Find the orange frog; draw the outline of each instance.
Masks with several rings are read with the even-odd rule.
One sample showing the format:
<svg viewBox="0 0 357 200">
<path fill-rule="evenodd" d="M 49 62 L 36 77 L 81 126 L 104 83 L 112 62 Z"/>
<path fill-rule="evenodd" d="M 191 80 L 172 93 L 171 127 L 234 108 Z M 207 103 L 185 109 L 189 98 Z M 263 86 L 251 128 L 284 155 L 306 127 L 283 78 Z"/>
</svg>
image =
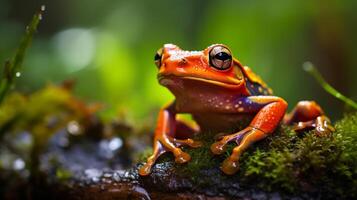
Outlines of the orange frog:
<svg viewBox="0 0 357 200">
<path fill-rule="evenodd" d="M 316 129 L 315 133 L 320 136 L 329 135 L 334 129 L 318 104 L 312 101 L 300 101 L 290 114 L 285 115 L 287 104 L 285 100 L 272 94 L 272 90 L 256 75 L 247 67 L 242 65 L 237 59 L 233 58 L 231 51 L 225 45 L 219 44 L 212 45 L 202 51 L 185 51 L 172 44 L 166 44 L 155 54 L 155 63 L 158 68 L 158 79 L 160 84 L 168 88 L 175 95 L 175 100 L 161 109 L 158 116 L 158 120 L 153 143 L 153 153 L 147 160 L 146 164 L 139 169 L 139 174 L 143 176 L 150 174 L 151 169 L 159 156 L 166 152 L 172 152 L 177 163 L 185 163 L 191 160 L 190 155 L 181 150 L 179 146 L 186 145 L 193 147 L 200 147 L 202 143 L 190 139 L 191 135 L 199 131 L 203 132 L 208 131 L 226 134 L 210 146 L 212 153 L 217 155 L 225 152 L 225 147 L 228 142 L 236 142 L 237 144 L 230 156 L 222 163 L 221 170 L 226 174 L 230 175 L 236 173 L 239 168 L 239 159 L 243 152 L 252 144 L 272 134 L 280 122 L 287 124 L 295 124 L 295 130 L 300 131 L 310 129 Z M 191 127 L 176 118 L 178 113 L 191 113 L 199 128 Z M 245 128 L 232 133 L 232 130 L 237 129 L 237 125 L 242 118 L 251 119 L 250 124 Z"/>
</svg>

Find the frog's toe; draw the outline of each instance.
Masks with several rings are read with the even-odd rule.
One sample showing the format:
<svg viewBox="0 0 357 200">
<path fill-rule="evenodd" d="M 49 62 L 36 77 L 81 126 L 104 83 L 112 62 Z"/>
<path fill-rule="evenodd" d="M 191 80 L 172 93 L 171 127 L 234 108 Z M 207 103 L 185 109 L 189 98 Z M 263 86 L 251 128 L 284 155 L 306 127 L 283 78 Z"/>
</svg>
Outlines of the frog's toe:
<svg viewBox="0 0 357 200">
<path fill-rule="evenodd" d="M 330 130 L 326 128 L 321 127 L 317 127 L 315 130 L 315 135 L 316 135 L 320 137 L 326 137 L 331 135 L 333 131 Z"/>
<path fill-rule="evenodd" d="M 212 144 L 210 148 L 212 153 L 216 155 L 218 155 L 224 153 L 226 150 L 226 145 L 230 142 L 235 141 L 238 145 L 240 142 L 240 141 L 245 134 L 249 133 L 252 129 L 251 127 L 248 127 L 236 133 L 228 135 L 220 136 L 218 141 Z"/>
<path fill-rule="evenodd" d="M 239 169 L 239 163 L 238 159 L 237 161 L 230 159 L 232 158 L 228 158 L 224 160 L 222 164 L 221 169 L 224 173 L 228 175 L 232 175 L 236 173 Z"/>
<path fill-rule="evenodd" d="M 182 150 L 180 147 L 186 145 L 192 147 L 200 147 L 201 145 L 201 143 L 197 141 L 195 141 L 191 139 L 182 139 L 184 140 L 168 137 L 167 136 L 166 140 L 161 140 L 162 145 L 166 152 L 168 152 L 168 151 L 173 153 L 175 157 L 175 162 L 178 163 L 185 163 L 191 160 L 191 159 L 190 155 L 183 151 Z"/>
<path fill-rule="evenodd" d="M 226 143 L 223 143 L 220 141 L 213 143 L 210 148 L 212 153 L 216 155 L 219 155 L 225 152 L 226 150 Z"/>
<path fill-rule="evenodd" d="M 314 130 L 315 134 L 318 136 L 323 137 L 331 135 L 335 130 L 335 129 L 328 118 L 325 116 L 323 115 L 318 117 L 314 120 L 312 120 L 305 122 L 299 122 L 294 128 L 295 131 L 298 132 L 303 132 L 309 130 Z"/>
<path fill-rule="evenodd" d="M 189 146 L 193 148 L 197 148 L 202 146 L 202 142 L 198 141 L 196 141 L 192 139 L 188 138 L 190 139 L 182 139 L 184 140 L 178 139 L 174 139 L 174 144 L 175 142 L 176 146 L 181 146 L 185 145 Z"/>
<path fill-rule="evenodd" d="M 159 156 L 166 152 L 162 145 L 159 141 L 157 141 L 154 143 L 153 154 L 147 158 L 147 162 L 139 169 L 139 175 L 144 176 L 146 176 L 150 174 L 151 170 L 154 165 L 156 161 Z"/>
<path fill-rule="evenodd" d="M 193 148 L 197 148 L 202 146 L 202 142 L 198 141 L 191 141 L 193 142 L 188 145 Z"/>
<path fill-rule="evenodd" d="M 146 176 L 150 174 L 152 166 L 152 164 L 147 163 L 143 165 L 139 170 L 140 171 L 138 171 L 141 176 Z"/>
<path fill-rule="evenodd" d="M 188 154 L 182 151 L 180 152 L 181 153 L 175 154 L 175 162 L 177 163 L 181 163 L 179 164 L 185 163 L 191 160 L 191 156 Z"/>
<path fill-rule="evenodd" d="M 332 134 L 335 130 L 335 129 L 328 118 L 324 116 L 319 116 L 316 120 L 315 129 L 317 137 L 318 136 L 328 136 Z"/>
</svg>

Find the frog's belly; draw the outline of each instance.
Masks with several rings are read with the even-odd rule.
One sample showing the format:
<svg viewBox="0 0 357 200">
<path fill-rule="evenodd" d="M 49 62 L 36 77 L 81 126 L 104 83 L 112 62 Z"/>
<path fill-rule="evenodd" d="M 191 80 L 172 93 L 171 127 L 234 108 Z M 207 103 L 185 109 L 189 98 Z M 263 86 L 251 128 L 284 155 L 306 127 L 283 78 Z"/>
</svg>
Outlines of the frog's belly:
<svg viewBox="0 0 357 200">
<path fill-rule="evenodd" d="M 206 131 L 219 133 L 221 132 L 228 133 L 232 133 L 240 130 L 244 128 L 249 125 L 250 122 L 254 116 L 253 114 L 218 114 L 204 113 L 201 113 L 197 114 L 193 114 L 194 119 L 200 127 L 201 131 L 204 132 L 208 132 Z"/>
</svg>

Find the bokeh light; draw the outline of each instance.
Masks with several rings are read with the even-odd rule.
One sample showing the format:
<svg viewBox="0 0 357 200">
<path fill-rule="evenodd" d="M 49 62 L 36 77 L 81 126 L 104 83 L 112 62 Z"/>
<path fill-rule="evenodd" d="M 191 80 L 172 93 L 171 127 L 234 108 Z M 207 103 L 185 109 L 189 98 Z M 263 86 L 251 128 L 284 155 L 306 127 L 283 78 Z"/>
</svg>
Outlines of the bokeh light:
<svg viewBox="0 0 357 200">
<path fill-rule="evenodd" d="M 148 116 L 154 116 L 160 106 L 174 97 L 157 83 L 156 76 L 157 70 L 152 59 L 157 49 L 165 43 L 174 43 L 187 50 L 201 50 L 213 43 L 224 43 L 230 47 L 234 56 L 244 64 L 249 66 L 271 86 L 275 93 L 288 101 L 290 110 L 299 100 L 317 100 L 332 118 L 342 116 L 344 105 L 321 89 L 315 80 L 302 70 L 302 64 L 307 61 L 312 61 L 331 84 L 347 96 L 357 99 L 357 81 L 354 77 L 357 73 L 357 59 L 354 55 L 357 51 L 356 1 L 345 0 L 341 1 L 286 1 L 280 0 L 272 2 L 223 0 L 219 1 L 190 0 L 172 1 L 159 0 L 153 1 L 136 0 L 132 1 L 58 1 L 20 1 L 0 0 L 0 59 L 4 60 L 11 56 L 23 31 L 33 12 L 43 4 L 46 4 L 46 12 L 24 64 L 24 68 L 16 88 L 27 93 L 36 90 L 50 82 L 59 83 L 67 79 L 76 79 L 76 95 L 89 101 L 103 102 L 106 106 L 109 116 L 124 112 L 138 120 L 144 120 Z"/>
</svg>

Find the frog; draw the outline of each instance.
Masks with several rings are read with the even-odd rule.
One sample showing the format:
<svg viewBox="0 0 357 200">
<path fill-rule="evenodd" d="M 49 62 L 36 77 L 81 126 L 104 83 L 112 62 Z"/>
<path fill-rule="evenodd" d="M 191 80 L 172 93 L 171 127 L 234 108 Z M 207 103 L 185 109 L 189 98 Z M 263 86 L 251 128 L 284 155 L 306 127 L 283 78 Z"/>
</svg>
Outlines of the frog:
<svg viewBox="0 0 357 200">
<path fill-rule="evenodd" d="M 213 155 L 219 155 L 226 152 L 227 144 L 234 142 L 235 146 L 229 156 L 221 163 L 220 170 L 227 175 L 234 175 L 239 169 L 240 156 L 253 144 L 273 134 L 275 130 L 280 124 L 291 125 L 297 133 L 310 130 L 320 137 L 329 136 L 334 130 L 333 125 L 320 106 L 314 101 L 299 101 L 290 113 L 286 113 L 288 104 L 282 97 L 274 96 L 271 88 L 256 74 L 247 66 L 242 65 L 240 61 L 233 56 L 231 50 L 225 44 L 214 44 L 201 51 L 186 51 L 173 44 L 166 44 L 156 52 L 154 60 L 158 70 L 157 76 L 158 82 L 172 93 L 175 99 L 161 108 L 159 112 L 153 139 L 153 153 L 139 169 L 139 175 L 144 176 L 149 175 L 158 158 L 166 152 L 170 152 L 174 155 L 176 163 L 181 164 L 189 162 L 192 158 L 180 147 L 185 146 L 196 148 L 202 147 L 202 142 L 192 139 L 193 135 L 208 132 L 215 132 L 218 136 L 210 148 Z M 190 114 L 196 123 L 194 126 L 179 118 L 178 114 Z M 238 129 L 237 124 L 244 119 L 249 119 L 249 124 L 244 128 Z"/>
</svg>

